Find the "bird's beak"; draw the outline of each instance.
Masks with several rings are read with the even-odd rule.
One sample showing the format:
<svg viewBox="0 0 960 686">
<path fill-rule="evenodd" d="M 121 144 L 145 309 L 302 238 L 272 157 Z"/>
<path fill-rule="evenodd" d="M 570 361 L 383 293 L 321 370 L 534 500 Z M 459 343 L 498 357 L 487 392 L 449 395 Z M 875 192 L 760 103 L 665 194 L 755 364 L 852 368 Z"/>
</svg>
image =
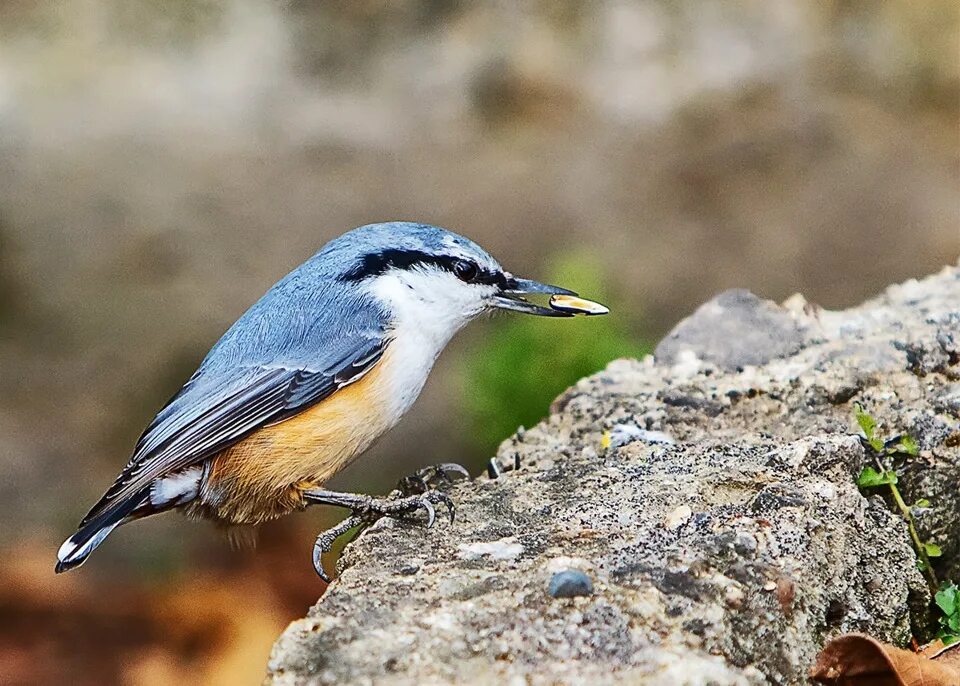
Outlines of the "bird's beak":
<svg viewBox="0 0 960 686">
<path fill-rule="evenodd" d="M 523 299 L 522 295 L 539 294 L 557 296 L 578 296 L 575 292 L 556 286 L 545 284 L 532 280 L 517 278 L 507 274 L 507 281 L 504 288 L 492 298 L 492 306 L 501 309 L 516 311 L 540 316 L 561 317 L 569 317 L 575 314 L 572 312 L 544 307 L 532 302 Z"/>
</svg>

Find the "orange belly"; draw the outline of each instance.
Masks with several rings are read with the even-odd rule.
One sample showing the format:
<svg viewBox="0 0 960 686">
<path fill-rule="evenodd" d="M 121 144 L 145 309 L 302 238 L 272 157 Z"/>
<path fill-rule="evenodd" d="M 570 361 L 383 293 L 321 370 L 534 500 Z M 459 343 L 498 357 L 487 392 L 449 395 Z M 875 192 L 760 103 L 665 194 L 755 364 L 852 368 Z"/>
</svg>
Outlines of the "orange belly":
<svg viewBox="0 0 960 686">
<path fill-rule="evenodd" d="M 305 507 L 302 491 L 321 485 L 346 466 L 396 421 L 389 411 L 387 391 L 388 352 L 372 370 L 359 380 L 335 392 L 328 398 L 290 419 L 261 429 L 211 459 L 195 510 L 201 514 L 231 524 L 257 524 Z"/>
</svg>

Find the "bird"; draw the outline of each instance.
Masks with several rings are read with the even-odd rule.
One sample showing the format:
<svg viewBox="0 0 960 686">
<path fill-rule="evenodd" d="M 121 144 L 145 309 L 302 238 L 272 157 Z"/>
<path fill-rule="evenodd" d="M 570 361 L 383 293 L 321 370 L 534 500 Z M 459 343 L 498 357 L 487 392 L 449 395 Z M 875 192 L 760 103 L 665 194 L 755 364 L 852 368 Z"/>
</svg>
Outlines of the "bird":
<svg viewBox="0 0 960 686">
<path fill-rule="evenodd" d="M 320 558 L 340 535 L 383 517 L 404 518 L 421 511 L 432 526 L 437 505 L 445 507 L 452 520 L 455 509 L 449 497 L 433 485 L 467 470 L 450 463 L 424 469 L 405 481 L 406 487 L 384 498 L 325 490 L 322 486 L 399 421 L 418 397 L 439 354 L 462 327 L 484 312 L 499 309 L 555 318 L 607 312 L 600 304 L 576 299 L 575 291 L 514 276 L 478 244 L 447 229 L 420 223 L 396 221 L 364 225 L 338 236 L 275 284 L 233 324 L 215 344 L 180 390 L 165 404 L 139 438 L 124 469 L 57 552 L 56 573 L 78 568 L 116 527 L 172 509 L 231 528 L 255 526 L 315 504 L 346 507 L 352 514 L 317 538 L 313 551 L 314 569 L 328 583 Z M 535 293 L 566 300 L 566 307 L 545 307 L 522 297 Z"/>
</svg>

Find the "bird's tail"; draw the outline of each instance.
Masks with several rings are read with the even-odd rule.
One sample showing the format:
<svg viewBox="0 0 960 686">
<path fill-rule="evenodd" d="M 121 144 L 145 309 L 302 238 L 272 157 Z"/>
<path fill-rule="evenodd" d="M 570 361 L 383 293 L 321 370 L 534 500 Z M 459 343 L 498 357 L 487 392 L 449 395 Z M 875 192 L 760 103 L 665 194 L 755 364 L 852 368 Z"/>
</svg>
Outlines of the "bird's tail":
<svg viewBox="0 0 960 686">
<path fill-rule="evenodd" d="M 145 493 L 139 497 L 134 496 L 120 506 L 84 522 L 77 531 L 62 544 L 57 553 L 56 573 L 65 572 L 80 566 L 117 526 L 138 518 L 147 513 L 138 513 L 137 509 L 148 503 Z"/>
</svg>

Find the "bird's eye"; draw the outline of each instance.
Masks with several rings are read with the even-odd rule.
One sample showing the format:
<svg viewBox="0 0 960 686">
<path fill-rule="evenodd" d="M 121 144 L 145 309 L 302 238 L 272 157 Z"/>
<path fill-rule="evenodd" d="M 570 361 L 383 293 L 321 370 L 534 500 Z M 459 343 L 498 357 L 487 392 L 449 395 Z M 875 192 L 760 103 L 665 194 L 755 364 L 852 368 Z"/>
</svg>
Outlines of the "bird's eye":
<svg viewBox="0 0 960 686">
<path fill-rule="evenodd" d="M 458 260 L 454 265 L 454 273 L 459 279 L 465 282 L 469 282 L 475 279 L 478 274 L 478 266 L 473 262 L 466 260 Z"/>
</svg>

